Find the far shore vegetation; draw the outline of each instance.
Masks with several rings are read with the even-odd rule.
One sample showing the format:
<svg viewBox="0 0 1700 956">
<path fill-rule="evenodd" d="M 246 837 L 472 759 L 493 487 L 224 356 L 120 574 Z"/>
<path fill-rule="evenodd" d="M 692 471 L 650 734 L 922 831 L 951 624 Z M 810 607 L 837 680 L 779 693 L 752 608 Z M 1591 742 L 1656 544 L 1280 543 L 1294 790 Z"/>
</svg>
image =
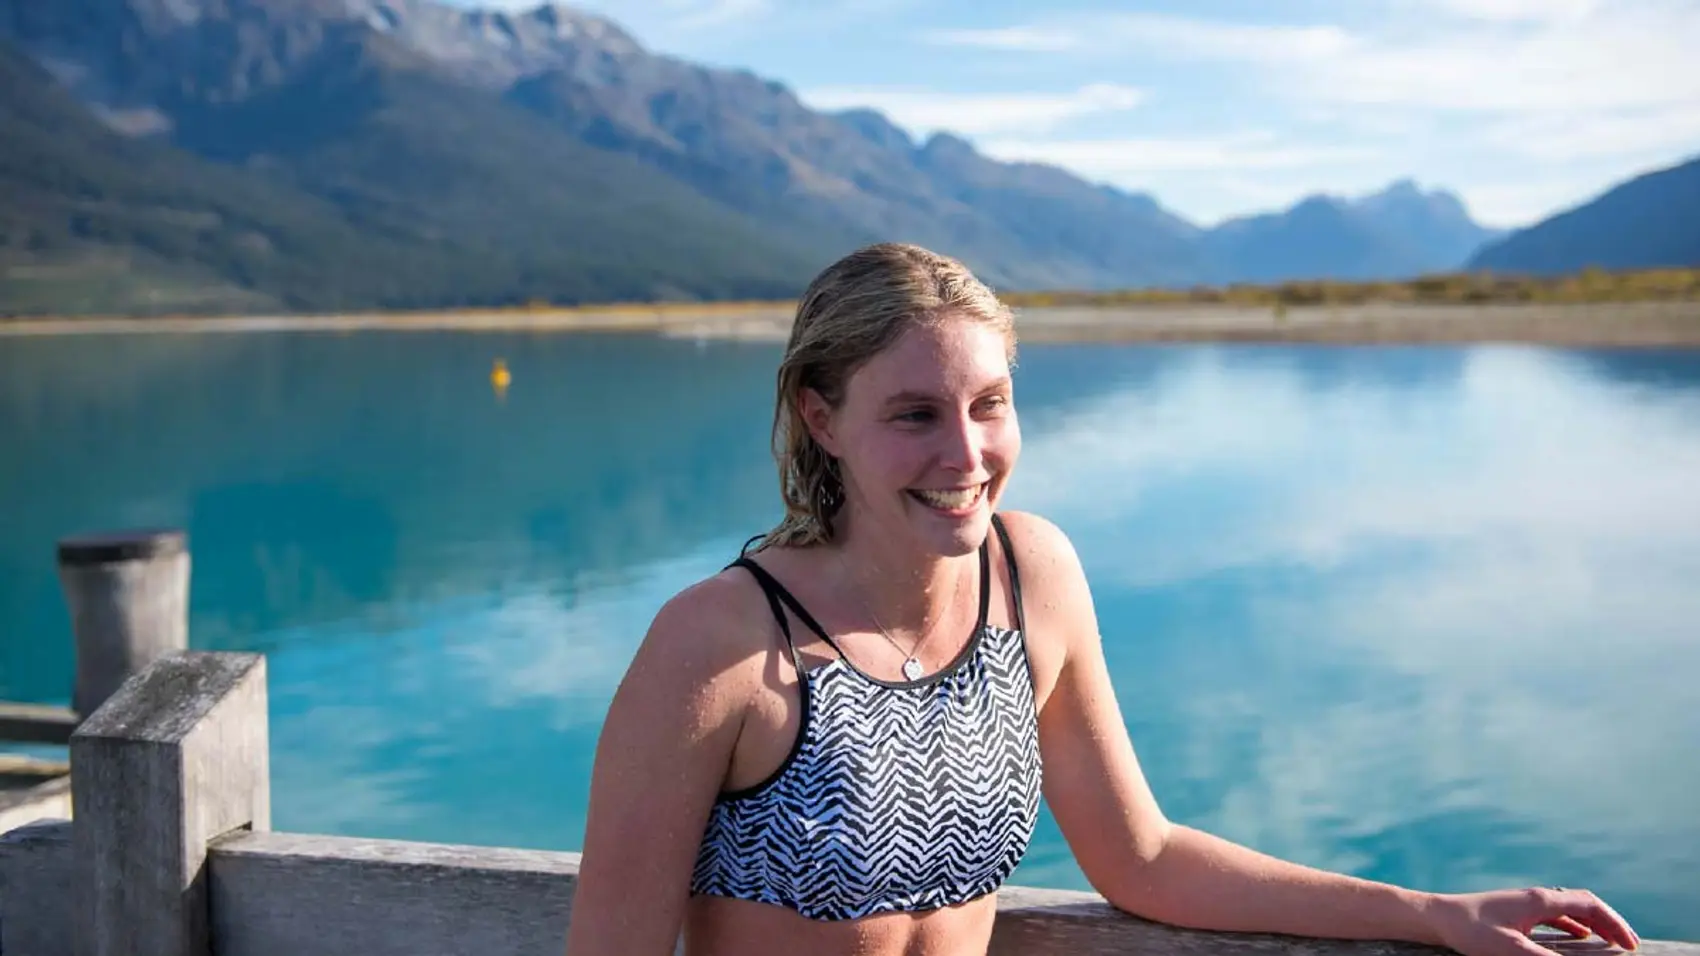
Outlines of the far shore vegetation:
<svg viewBox="0 0 1700 956">
<path fill-rule="evenodd" d="M 1700 300 L 1700 271 L 1700 267 L 1615 271 L 1593 268 L 1569 275 L 1542 277 L 1468 273 L 1435 274 L 1406 280 L 1362 282 L 1319 280 L 1172 289 L 1155 288 L 1117 291 L 1046 291 L 1002 293 L 1004 300 L 1015 307 L 1216 305 L 1270 308 L 1279 306 L 1362 305 L 1381 303 L 1455 305 L 1506 304 L 1573 304 Z"/>
<path fill-rule="evenodd" d="M 1429 275 L 1403 280 L 1352 281 L 1340 280 L 1299 280 L 1276 283 L 1113 290 L 1004 290 L 998 295 L 1012 307 L 1105 307 L 1206 305 L 1257 308 L 1376 304 L 1463 305 L 1498 304 L 1591 304 L 1667 301 L 1700 301 L 1700 266 L 1695 267 L 1616 271 L 1595 268 L 1560 276 L 1528 276 L 1462 272 Z M 567 307 L 536 300 L 518 308 L 530 311 L 567 312 L 574 311 L 669 310 L 729 312 L 744 308 L 790 307 L 790 302 L 729 302 L 619 303 Z"/>
<path fill-rule="evenodd" d="M 1661 302 L 1700 302 L 1700 266 L 1619 271 L 1592 268 L 1573 274 L 1544 277 L 1458 272 L 1387 281 L 1308 280 L 1263 284 L 1112 290 L 1002 290 L 999 295 L 1014 308 L 1136 309 L 1140 307 L 1181 308 L 1192 306 L 1283 311 L 1293 308 L 1389 304 L 1446 306 L 1603 304 Z M 404 323 L 411 317 L 488 316 L 542 314 L 567 317 L 577 314 L 612 316 L 721 316 L 788 311 L 794 303 L 786 300 L 629 302 L 565 304 L 534 300 L 519 304 L 372 312 L 357 310 L 347 315 L 391 316 Z M 64 316 L 13 314 L 0 301 L 0 322 L 60 322 L 74 324 L 93 319 L 134 319 L 140 323 L 174 319 L 213 321 L 245 315 L 214 316 L 203 314 L 129 316 L 122 314 Z M 278 321 L 327 317 L 321 313 L 272 313 Z"/>
</svg>

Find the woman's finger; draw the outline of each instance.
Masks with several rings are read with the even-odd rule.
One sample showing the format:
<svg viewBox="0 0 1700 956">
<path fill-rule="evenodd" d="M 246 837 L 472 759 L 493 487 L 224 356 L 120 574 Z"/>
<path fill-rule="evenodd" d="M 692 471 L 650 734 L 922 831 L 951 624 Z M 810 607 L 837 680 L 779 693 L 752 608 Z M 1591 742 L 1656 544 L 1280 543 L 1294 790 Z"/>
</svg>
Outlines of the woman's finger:
<svg viewBox="0 0 1700 956">
<path fill-rule="evenodd" d="M 1542 924 L 1566 933 L 1575 938 L 1586 938 L 1593 934 L 1591 930 L 1570 916 L 1561 915 L 1554 918 L 1546 920 Z"/>
<path fill-rule="evenodd" d="M 1547 902 L 1551 916 L 1543 919 L 1543 923 L 1562 917 L 1568 917 L 1597 934 L 1608 942 L 1625 949 L 1637 949 L 1641 941 L 1629 925 L 1619 914 L 1590 891 L 1566 889 L 1549 891 Z"/>
</svg>

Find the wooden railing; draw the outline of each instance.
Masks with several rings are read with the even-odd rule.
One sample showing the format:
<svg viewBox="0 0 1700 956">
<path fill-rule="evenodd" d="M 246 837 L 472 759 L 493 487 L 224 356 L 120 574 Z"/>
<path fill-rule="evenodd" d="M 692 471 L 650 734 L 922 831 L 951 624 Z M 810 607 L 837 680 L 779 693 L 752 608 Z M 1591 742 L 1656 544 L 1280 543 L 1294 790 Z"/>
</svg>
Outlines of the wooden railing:
<svg viewBox="0 0 1700 956">
<path fill-rule="evenodd" d="M 561 955 L 579 866 L 578 854 L 277 833 L 271 831 L 266 661 L 259 655 L 185 651 L 188 555 L 179 532 L 148 532 L 71 539 L 60 544 L 60 567 L 78 648 L 73 709 L 0 704 L 0 740 L 70 743 L 70 766 L 37 787 L 45 800 L 8 809 L 0 793 L 0 954 L 6 956 L 271 956 Z M 1428 947 L 1388 942 L 1351 942 L 1189 931 L 1144 921 L 1115 910 L 1094 894 L 1012 887 L 1000 891 L 992 955 L 1148 953 L 1166 956 L 1234 952 L 1296 956 L 1411 956 L 1438 952 Z M 1700 956 L 1698 944 L 1652 941 L 1643 948 L 1652 956 Z M 1601 941 L 1553 941 L 1555 950 L 1605 950 Z M 74 820 L 57 819 L 74 803 Z"/>
<path fill-rule="evenodd" d="M 71 619 L 76 664 L 71 708 L 0 701 L 0 742 L 67 745 L 82 716 L 93 712 L 127 679 L 161 654 L 187 649 L 187 601 L 191 564 L 184 532 L 173 529 L 146 529 L 68 537 L 57 543 L 58 575 Z"/>
<path fill-rule="evenodd" d="M 75 650 L 75 668 L 70 707 L 0 701 L 0 748 L 8 744 L 67 745 L 83 716 L 97 709 L 123 682 L 160 655 L 187 648 L 187 607 L 190 561 L 184 532 L 173 529 L 147 529 L 67 537 L 57 544 L 58 574 L 69 613 Z M 19 753 L 0 753 L 0 834 L 44 814 L 71 814 L 69 765 L 60 760 Z"/>
<path fill-rule="evenodd" d="M 580 861 L 578 854 L 374 840 L 271 832 L 265 660 L 250 654 L 173 652 L 133 676 L 78 728 L 71 739 L 75 820 L 43 820 L 0 836 L 0 954 L 23 956 L 314 956 L 561 955 Z M 1192 931 L 1154 924 L 1117 911 L 1092 894 L 1011 887 L 1001 891 L 991 953 L 1000 956 L 1115 953 L 1190 954 L 1235 952 L 1295 956 L 1401 956 L 1437 952 L 1413 944 L 1335 941 Z M 1649 941 L 1648 956 L 1700 956 L 1700 944 Z M 1598 940 L 1553 944 L 1553 949 L 1607 949 Z"/>
</svg>

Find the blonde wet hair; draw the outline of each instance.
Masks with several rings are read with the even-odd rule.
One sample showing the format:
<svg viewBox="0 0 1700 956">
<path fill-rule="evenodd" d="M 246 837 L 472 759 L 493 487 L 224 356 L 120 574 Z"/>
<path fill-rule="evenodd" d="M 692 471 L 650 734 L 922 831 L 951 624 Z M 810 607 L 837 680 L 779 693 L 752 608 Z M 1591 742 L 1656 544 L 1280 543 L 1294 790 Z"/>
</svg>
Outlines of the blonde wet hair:
<svg viewBox="0 0 1700 956">
<path fill-rule="evenodd" d="M 799 301 L 789 341 L 778 370 L 771 446 L 777 463 L 785 515 L 778 525 L 752 542 L 755 551 L 774 546 L 806 546 L 833 541 L 833 519 L 843 504 L 843 486 L 837 462 L 814 440 L 801 416 L 802 389 L 813 388 L 834 409 L 842 403 L 849 378 L 866 362 L 893 344 L 907 328 L 955 316 L 985 323 L 1004 335 L 1008 360 L 1015 361 L 1016 339 L 1013 312 L 961 262 L 912 244 L 882 243 L 858 249 L 824 269 L 811 283 Z"/>
</svg>

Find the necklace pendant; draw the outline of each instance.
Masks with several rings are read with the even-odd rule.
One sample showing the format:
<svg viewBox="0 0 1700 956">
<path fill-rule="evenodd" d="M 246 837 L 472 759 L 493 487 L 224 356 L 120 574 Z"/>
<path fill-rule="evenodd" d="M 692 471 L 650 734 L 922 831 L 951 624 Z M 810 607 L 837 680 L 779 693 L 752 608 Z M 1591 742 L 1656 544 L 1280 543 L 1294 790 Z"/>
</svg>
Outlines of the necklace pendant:
<svg viewBox="0 0 1700 956">
<path fill-rule="evenodd" d="M 911 657 L 906 660 L 902 666 L 902 671 L 906 678 L 911 681 L 920 679 L 923 674 L 923 667 L 920 661 L 916 657 Z"/>
</svg>

